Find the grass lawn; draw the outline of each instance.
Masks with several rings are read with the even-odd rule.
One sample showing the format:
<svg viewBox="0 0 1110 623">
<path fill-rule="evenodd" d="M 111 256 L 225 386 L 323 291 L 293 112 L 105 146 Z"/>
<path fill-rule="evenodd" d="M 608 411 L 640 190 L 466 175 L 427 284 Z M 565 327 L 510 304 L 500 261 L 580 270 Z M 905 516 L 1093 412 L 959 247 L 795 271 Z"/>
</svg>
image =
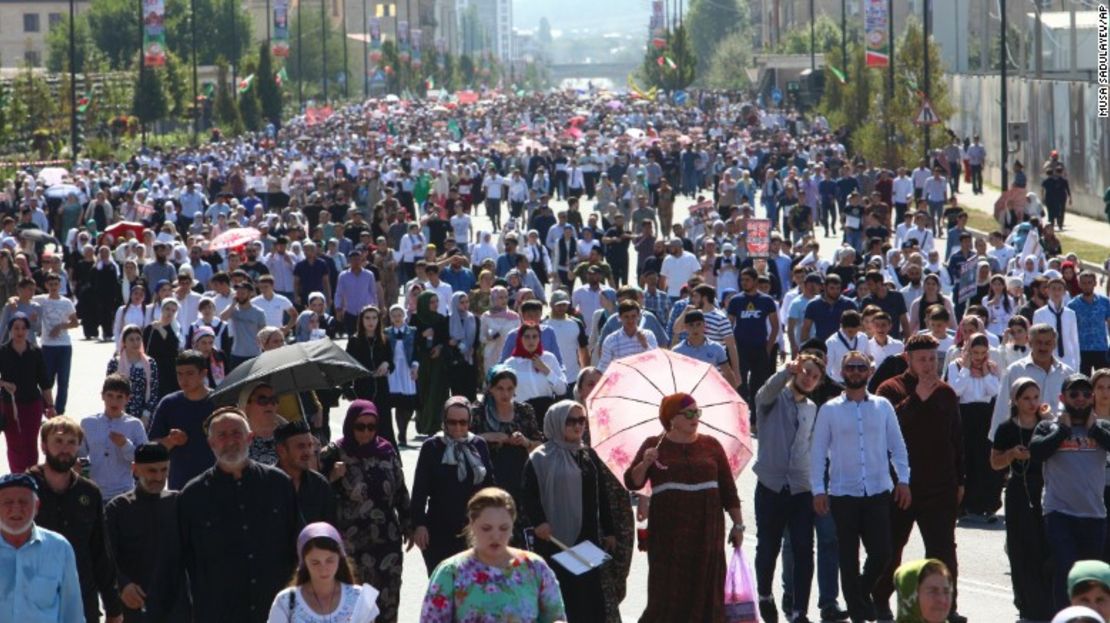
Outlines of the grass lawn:
<svg viewBox="0 0 1110 623">
<path fill-rule="evenodd" d="M 1070 237 L 1065 233 L 1056 235 L 1060 240 L 1065 254 L 1075 252 L 1080 259 L 1101 267 L 1110 254 L 1110 241 L 1106 244 L 1097 244 Z M 982 232 L 990 232 L 998 228 L 998 224 L 991 215 L 965 206 L 965 210 L 968 214 L 968 226 Z"/>
</svg>

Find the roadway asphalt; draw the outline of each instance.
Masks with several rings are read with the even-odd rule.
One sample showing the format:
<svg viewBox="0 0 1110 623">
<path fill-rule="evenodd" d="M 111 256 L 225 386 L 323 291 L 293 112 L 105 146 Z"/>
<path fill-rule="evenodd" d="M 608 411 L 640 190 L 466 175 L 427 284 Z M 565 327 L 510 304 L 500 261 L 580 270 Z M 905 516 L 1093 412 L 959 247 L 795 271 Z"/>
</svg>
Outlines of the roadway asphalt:
<svg viewBox="0 0 1110 623">
<path fill-rule="evenodd" d="M 962 525 L 957 528 L 958 557 L 960 562 L 959 593 L 960 612 L 974 623 L 997 623 L 1016 620 L 1009 575 L 1009 566 L 1005 551 L 1005 533 L 1003 520 L 993 525 Z M 76 419 L 100 411 L 99 392 L 107 363 L 112 354 L 112 345 L 83 341 L 79 329 L 70 332 L 75 343 L 68 413 Z M 415 549 L 405 554 L 400 620 L 405 623 L 419 621 L 420 606 L 427 583 L 424 562 Z M 621 606 L 622 617 L 627 621 L 637 620 L 646 603 L 647 569 L 646 554 L 635 552 L 628 582 L 627 596 Z M 756 529 L 753 504 L 756 479 L 749 466 L 738 481 L 748 533 L 744 546 L 750 560 L 754 560 Z M 418 453 L 418 448 L 402 449 L 407 481 L 411 482 Z M 906 560 L 922 557 L 924 552 L 916 529 L 906 553 Z M 332 431 L 340 430 L 346 402 L 332 412 Z M 822 238 L 822 255 L 830 258 L 840 240 Z M 676 218 L 685 218 L 690 201 L 682 199 L 676 207 Z M 819 620 L 815 594 L 810 605 L 810 619 Z M 489 227 L 484 215 L 477 219 L 476 228 Z M 7 472 L 7 462 L 0 460 L 0 474 Z M 781 603 L 781 588 L 775 587 L 776 602 Z M 6 453 L 6 445 L 0 437 L 0 453 Z"/>
</svg>

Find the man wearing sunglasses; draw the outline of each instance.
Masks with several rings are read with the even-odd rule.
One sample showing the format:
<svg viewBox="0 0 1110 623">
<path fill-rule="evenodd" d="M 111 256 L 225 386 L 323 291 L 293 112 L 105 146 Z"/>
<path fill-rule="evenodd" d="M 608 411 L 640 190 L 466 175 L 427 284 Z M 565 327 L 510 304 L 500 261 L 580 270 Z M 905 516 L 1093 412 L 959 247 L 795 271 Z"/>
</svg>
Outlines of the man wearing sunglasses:
<svg viewBox="0 0 1110 623">
<path fill-rule="evenodd" d="M 1045 533 L 1053 560 L 1053 601 L 1057 609 L 1068 606 L 1067 575 L 1076 560 L 1101 559 L 1106 535 L 1106 510 L 1103 493 L 1106 484 L 1105 463 L 1110 444 L 1110 422 L 1098 419 L 1093 412 L 1093 387 L 1089 378 L 1082 374 L 1071 374 L 1062 385 L 1060 398 L 1064 409 L 1055 420 L 1041 421 L 1035 429 L 1029 448 L 1032 460 L 1043 462 L 1044 489 L 1043 502 Z"/>
<path fill-rule="evenodd" d="M 814 428 L 810 456 L 810 481 L 815 512 L 820 515 L 834 514 L 838 538 L 841 583 L 851 619 L 854 623 L 876 619 L 872 591 L 891 559 L 891 535 L 890 510 L 892 503 L 903 509 L 908 508 L 911 502 L 909 461 L 906 448 L 894 409 L 886 399 L 870 394 L 866 389 L 871 370 L 870 358 L 865 354 L 853 350 L 844 356 L 841 368 L 845 384 L 844 393 L 820 407 Z M 862 575 L 860 569 L 859 545 L 861 540 L 867 553 Z M 897 484 L 891 478 L 892 464 L 897 478 Z"/>
<path fill-rule="evenodd" d="M 810 436 L 818 407 L 808 397 L 820 384 L 824 375 L 823 361 L 814 355 L 802 355 L 771 377 L 756 394 L 756 411 L 760 433 L 757 459 L 754 469 L 758 479 L 755 500 L 758 540 L 755 564 L 761 616 L 765 622 L 774 623 L 778 618 L 771 592 L 775 569 L 784 534 L 789 530 L 793 557 L 792 612 L 787 613 L 790 621 L 805 621 L 814 569 L 814 513 L 808 473 Z"/>
<path fill-rule="evenodd" d="M 954 390 L 938 377 L 938 341 L 930 334 L 917 334 L 907 339 L 904 354 L 909 367 L 905 372 L 882 383 L 876 393 L 893 404 L 909 456 L 909 466 L 913 476 L 911 505 L 890 508 L 893 554 L 890 563 L 875 586 L 874 597 L 880 621 L 894 620 L 888 605 L 894 590 L 893 577 L 895 569 L 901 564 L 902 553 L 916 523 L 924 542 L 926 557 L 940 559 L 950 571 L 954 588 L 958 573 L 956 553 L 955 529 L 965 481 L 963 439 L 959 410 L 959 399 Z M 967 620 L 956 613 L 955 593 L 948 621 L 955 623 Z"/>
</svg>

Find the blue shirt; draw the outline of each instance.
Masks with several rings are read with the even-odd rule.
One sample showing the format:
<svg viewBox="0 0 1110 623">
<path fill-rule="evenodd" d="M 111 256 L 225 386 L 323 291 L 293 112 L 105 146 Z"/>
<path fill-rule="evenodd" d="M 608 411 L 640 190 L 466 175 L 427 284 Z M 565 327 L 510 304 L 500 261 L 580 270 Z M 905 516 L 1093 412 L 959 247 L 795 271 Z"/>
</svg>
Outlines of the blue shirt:
<svg viewBox="0 0 1110 623">
<path fill-rule="evenodd" d="M 33 525 L 29 540 L 17 549 L 0 537 L 0 620 L 23 623 L 84 623 L 85 616 L 74 551 L 61 534 Z"/>
<path fill-rule="evenodd" d="M 767 319 L 772 314 L 777 313 L 777 306 L 775 300 L 768 295 L 761 292 L 751 295 L 741 293 L 732 298 L 729 303 L 727 311 L 728 315 L 735 320 L 733 331 L 737 347 L 753 348 L 766 346 L 769 331 Z"/>
<path fill-rule="evenodd" d="M 719 366 L 728 362 L 728 358 L 725 350 L 721 344 L 707 339 L 699 346 L 694 346 L 690 344 L 685 340 L 679 343 L 672 351 L 715 366 Z"/>
<path fill-rule="evenodd" d="M 891 403 L 884 398 L 868 393 L 861 402 L 850 400 L 843 394 L 831 400 L 819 409 L 813 433 L 810 458 L 810 484 L 815 495 L 828 493 L 833 496 L 865 497 L 892 491 L 894 484 L 889 473 L 892 463 L 900 484 L 910 484 L 908 453 L 897 417 Z M 826 489 L 825 477 L 826 459 L 829 463 L 829 481 Z"/>
<path fill-rule="evenodd" d="M 1107 329 L 1107 321 L 1110 317 L 1110 298 L 1095 292 L 1093 301 L 1087 302 L 1082 295 L 1073 298 L 1066 306 L 1075 312 L 1078 332 L 1079 351 L 1087 351 L 1106 352 L 1108 348 Z"/>
<path fill-rule="evenodd" d="M 812 320 L 813 335 L 800 337 L 804 340 L 811 336 L 824 342 L 839 329 L 841 316 L 844 311 L 857 309 L 855 305 L 851 300 L 839 296 L 835 303 L 831 304 L 823 297 L 818 297 L 806 305 L 804 319 Z"/>
<path fill-rule="evenodd" d="M 465 292 L 469 293 L 476 285 L 476 279 L 473 272 L 466 268 L 456 270 L 452 268 L 440 271 L 440 279 L 450 285 L 453 292 Z"/>
<path fill-rule="evenodd" d="M 153 442 L 168 436 L 172 429 L 179 429 L 187 434 L 186 444 L 170 449 L 170 467 L 168 479 L 168 488 L 172 490 L 181 490 L 189 481 L 215 464 L 215 458 L 203 429 L 203 423 L 215 409 L 215 405 L 209 397 L 196 401 L 189 400 L 182 391 L 176 391 L 162 398 L 152 416 L 149 437 Z"/>
</svg>

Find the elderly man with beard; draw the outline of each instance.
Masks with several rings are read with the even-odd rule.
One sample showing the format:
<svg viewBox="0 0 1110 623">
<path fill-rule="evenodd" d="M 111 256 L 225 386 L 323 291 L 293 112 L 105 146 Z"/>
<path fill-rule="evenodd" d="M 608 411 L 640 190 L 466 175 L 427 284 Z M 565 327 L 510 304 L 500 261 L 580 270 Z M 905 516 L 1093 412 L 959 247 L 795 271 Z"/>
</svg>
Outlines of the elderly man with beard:
<svg viewBox="0 0 1110 623">
<path fill-rule="evenodd" d="M 213 411 L 206 424 L 207 441 L 216 458 L 216 464 L 189 482 L 179 496 L 179 520 L 184 564 L 192 593 L 194 620 L 209 623 L 264 623 L 274 597 L 287 583 L 297 563 L 296 540 L 303 523 L 297 507 L 296 492 L 289 477 L 279 470 L 250 460 L 248 454 L 251 436 L 245 414 L 234 406 Z"/>
<path fill-rule="evenodd" d="M 36 521 L 39 526 L 58 532 L 71 544 L 75 555 L 85 617 L 86 621 L 100 621 L 99 600 L 103 600 L 107 614 L 106 623 L 122 623 L 122 606 L 116 582 L 116 569 L 108 544 L 102 495 L 95 483 L 79 475 L 74 469 L 84 433 L 77 422 L 67 416 L 56 416 L 44 422 L 40 434 L 45 463 L 30 468 L 27 473 L 37 481 L 40 503 Z"/>
<path fill-rule="evenodd" d="M 117 567 L 118 584 L 121 588 L 125 623 L 188 623 L 190 610 L 183 569 L 181 565 L 177 510 L 178 492 L 166 489 L 169 469 L 169 452 L 162 444 L 148 443 L 136 447 L 131 470 L 136 482 L 133 490 L 113 498 L 106 507 L 108 537 Z"/>
<path fill-rule="evenodd" d="M 1101 559 L 1106 532 L 1106 509 L 1103 493 L 1106 482 L 1105 464 L 1110 445 L 1110 422 L 1099 419 L 1093 411 L 1093 386 L 1089 378 L 1082 374 L 1072 374 L 1062 383 L 1060 398 L 1064 410 L 1053 420 L 1041 421 L 1034 430 L 1029 449 L 1032 460 L 1043 462 L 1044 489 L 1043 494 L 1043 509 L 1047 542 L 1052 555 L 1054 572 L 1054 604 L 1058 610 L 1068 605 L 1067 576 L 1073 564 L 1080 559 Z"/>
<path fill-rule="evenodd" d="M 34 519 L 39 506 L 38 482 L 27 474 L 10 474 L 0 477 L 0 577 L 5 578 L 0 594 L 0 621 L 46 621 L 62 623 L 84 623 L 85 619 L 73 549 L 62 535 L 36 525 Z"/>
<path fill-rule="evenodd" d="M 909 370 L 882 383 L 876 392 L 894 406 L 901 432 L 908 450 L 910 468 L 914 476 L 911 487 L 912 501 L 908 508 L 890 507 L 893 550 L 891 562 L 875 587 L 874 596 L 880 621 L 894 619 L 887 604 L 894 591 L 894 573 L 901 563 L 902 553 L 916 523 L 924 542 L 926 557 L 941 560 L 950 572 L 954 590 L 958 573 L 955 532 L 959 506 L 964 494 L 964 448 L 958 398 L 954 390 L 939 378 L 937 363 L 937 340 L 929 334 L 911 335 L 904 348 Z M 953 623 L 966 621 L 956 610 L 956 596 L 954 591 L 949 621 Z"/>
<path fill-rule="evenodd" d="M 297 494 L 298 507 L 306 524 L 325 522 L 335 525 L 336 519 L 336 501 L 334 492 L 326 478 L 313 468 L 317 463 L 316 442 L 307 423 L 302 420 L 285 423 L 275 429 L 274 438 L 278 460 L 277 467 L 286 473 L 291 479 Z"/>
</svg>

